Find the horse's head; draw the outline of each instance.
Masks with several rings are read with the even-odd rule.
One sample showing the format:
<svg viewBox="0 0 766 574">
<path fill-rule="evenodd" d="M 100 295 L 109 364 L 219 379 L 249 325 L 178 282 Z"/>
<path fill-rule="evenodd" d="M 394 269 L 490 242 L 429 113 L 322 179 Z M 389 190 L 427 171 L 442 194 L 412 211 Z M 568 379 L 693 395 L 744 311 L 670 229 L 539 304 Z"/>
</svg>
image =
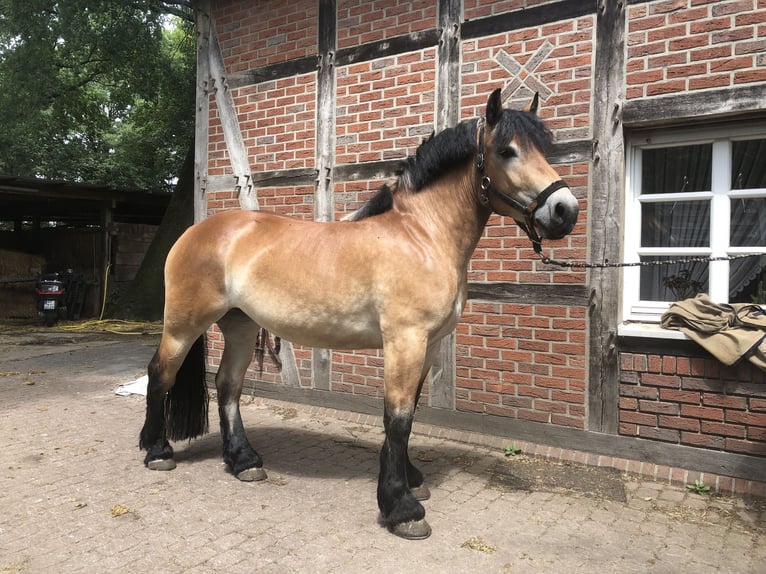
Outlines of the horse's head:
<svg viewBox="0 0 766 574">
<path fill-rule="evenodd" d="M 542 238 L 559 239 L 570 233 L 577 221 L 579 209 L 578 202 L 567 185 L 546 160 L 544 151 L 550 140 L 550 133 L 536 114 L 538 101 L 537 94 L 525 111 L 514 111 L 502 108 L 500 93 L 498 88 L 489 97 L 486 109 L 486 123 L 479 119 L 477 165 L 481 177 L 482 201 L 499 214 L 513 217 L 527 233 L 537 249 Z"/>
</svg>

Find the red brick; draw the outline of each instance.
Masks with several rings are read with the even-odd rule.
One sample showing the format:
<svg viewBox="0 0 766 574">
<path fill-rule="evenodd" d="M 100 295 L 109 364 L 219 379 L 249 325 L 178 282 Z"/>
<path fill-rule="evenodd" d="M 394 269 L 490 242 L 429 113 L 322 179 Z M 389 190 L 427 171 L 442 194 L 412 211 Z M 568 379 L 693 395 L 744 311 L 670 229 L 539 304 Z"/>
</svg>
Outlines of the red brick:
<svg viewBox="0 0 766 574">
<path fill-rule="evenodd" d="M 702 393 L 702 403 L 704 406 L 717 407 L 722 407 L 728 409 L 732 409 L 747 410 L 747 399 L 744 397 L 718 394 L 714 393 Z"/>
<path fill-rule="evenodd" d="M 657 440 L 665 442 L 678 443 L 680 439 L 680 434 L 678 430 L 662 428 L 658 428 L 650 426 L 641 426 L 640 424 L 638 436 L 642 438 L 653 440 Z"/>
<path fill-rule="evenodd" d="M 677 415 L 679 412 L 679 404 L 656 401 L 640 400 L 639 403 L 639 409 L 643 412 L 671 415 Z"/>
<path fill-rule="evenodd" d="M 725 445 L 725 440 L 723 437 L 691 432 L 681 432 L 681 443 L 693 446 L 714 449 L 723 449 Z"/>
<path fill-rule="evenodd" d="M 634 398 L 620 397 L 619 402 L 619 408 L 625 410 L 638 410 L 638 400 Z"/>
<path fill-rule="evenodd" d="M 702 420 L 701 423 L 701 432 L 707 434 L 711 434 L 730 437 L 743 438 L 745 437 L 745 428 L 742 426 Z"/>
<path fill-rule="evenodd" d="M 661 388 L 659 391 L 659 398 L 664 401 L 669 401 L 699 405 L 701 402 L 701 396 L 699 392 L 691 391 L 682 391 L 674 389 Z"/>
<path fill-rule="evenodd" d="M 766 81 L 766 69 L 759 69 L 757 70 L 749 70 L 740 72 L 736 72 L 734 76 L 734 84 L 749 83 L 758 82 L 762 82 Z"/>
<path fill-rule="evenodd" d="M 655 387 L 651 387 L 628 385 L 620 385 L 620 396 L 643 398 L 648 399 L 657 399 L 658 389 Z"/>
<path fill-rule="evenodd" d="M 633 423 L 644 426 L 657 426 L 657 416 L 652 414 L 629 411 L 620 411 L 620 423 Z"/>
<path fill-rule="evenodd" d="M 647 96 L 654 96 L 672 93 L 676 93 L 685 91 L 686 85 L 685 80 L 673 80 L 675 81 L 660 82 L 652 84 L 646 87 Z"/>
<path fill-rule="evenodd" d="M 680 386 L 681 381 L 680 377 L 676 376 L 663 375 L 651 373 L 644 373 L 641 378 L 641 384 L 643 385 L 660 387 L 677 388 Z"/>
<path fill-rule="evenodd" d="M 752 413 L 741 411 L 731 410 L 727 410 L 725 414 L 725 419 L 727 423 L 735 423 L 744 424 L 750 426 L 755 426 L 766 427 L 766 414 L 756 413 Z"/>
<path fill-rule="evenodd" d="M 658 422 L 659 426 L 662 427 L 677 429 L 687 431 L 699 432 L 700 428 L 700 422 L 698 419 L 690 418 L 685 418 L 674 416 L 660 415 Z"/>
<path fill-rule="evenodd" d="M 638 436 L 638 426 L 634 424 L 625 423 L 621 422 L 618 429 L 619 434 L 625 436 Z"/>
<path fill-rule="evenodd" d="M 739 440 L 731 438 L 727 438 L 725 442 L 726 450 L 758 456 L 766 456 L 766 443 L 760 442 L 754 442 L 743 440 Z"/>
<path fill-rule="evenodd" d="M 690 417 L 709 420 L 719 421 L 723 421 L 723 409 L 717 408 L 703 407 L 686 404 L 681 404 L 681 415 L 685 417 Z"/>
</svg>

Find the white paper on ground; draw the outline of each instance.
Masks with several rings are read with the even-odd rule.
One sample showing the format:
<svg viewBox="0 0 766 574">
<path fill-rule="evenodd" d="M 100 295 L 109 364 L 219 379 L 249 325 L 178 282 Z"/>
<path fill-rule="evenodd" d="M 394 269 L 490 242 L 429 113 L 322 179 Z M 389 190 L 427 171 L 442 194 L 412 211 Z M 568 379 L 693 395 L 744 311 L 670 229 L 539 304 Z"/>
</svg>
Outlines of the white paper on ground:
<svg viewBox="0 0 766 574">
<path fill-rule="evenodd" d="M 148 379 L 148 375 L 145 375 L 129 383 L 119 386 L 114 393 L 121 396 L 127 396 L 131 394 L 144 395 L 144 397 L 147 393 Z"/>
</svg>

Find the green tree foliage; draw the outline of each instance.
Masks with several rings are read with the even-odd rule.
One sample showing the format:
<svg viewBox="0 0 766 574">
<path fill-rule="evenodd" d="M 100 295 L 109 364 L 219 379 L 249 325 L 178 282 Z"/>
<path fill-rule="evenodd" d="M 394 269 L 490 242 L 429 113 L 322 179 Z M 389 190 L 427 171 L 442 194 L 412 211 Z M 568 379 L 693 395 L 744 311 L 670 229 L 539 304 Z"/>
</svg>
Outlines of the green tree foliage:
<svg viewBox="0 0 766 574">
<path fill-rule="evenodd" d="M 185 2 L 90 0 L 0 0 L 0 174 L 100 183 L 114 186 L 170 191 L 181 170 L 185 153 L 193 136 L 195 47 L 191 12 Z"/>
</svg>

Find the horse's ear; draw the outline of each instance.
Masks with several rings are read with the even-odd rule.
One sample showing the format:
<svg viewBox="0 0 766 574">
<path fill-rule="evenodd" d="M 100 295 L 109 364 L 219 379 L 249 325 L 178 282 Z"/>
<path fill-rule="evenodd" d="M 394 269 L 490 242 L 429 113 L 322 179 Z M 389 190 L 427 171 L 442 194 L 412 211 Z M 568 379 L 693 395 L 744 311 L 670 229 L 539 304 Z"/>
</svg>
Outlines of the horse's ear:
<svg viewBox="0 0 766 574">
<path fill-rule="evenodd" d="M 531 113 L 536 115 L 537 113 L 539 102 L 539 93 L 535 92 L 532 100 L 524 109 L 524 111 Z"/>
<path fill-rule="evenodd" d="M 492 92 L 488 99 L 485 115 L 487 124 L 491 127 L 497 123 L 502 113 L 501 90 L 498 88 Z"/>
</svg>

